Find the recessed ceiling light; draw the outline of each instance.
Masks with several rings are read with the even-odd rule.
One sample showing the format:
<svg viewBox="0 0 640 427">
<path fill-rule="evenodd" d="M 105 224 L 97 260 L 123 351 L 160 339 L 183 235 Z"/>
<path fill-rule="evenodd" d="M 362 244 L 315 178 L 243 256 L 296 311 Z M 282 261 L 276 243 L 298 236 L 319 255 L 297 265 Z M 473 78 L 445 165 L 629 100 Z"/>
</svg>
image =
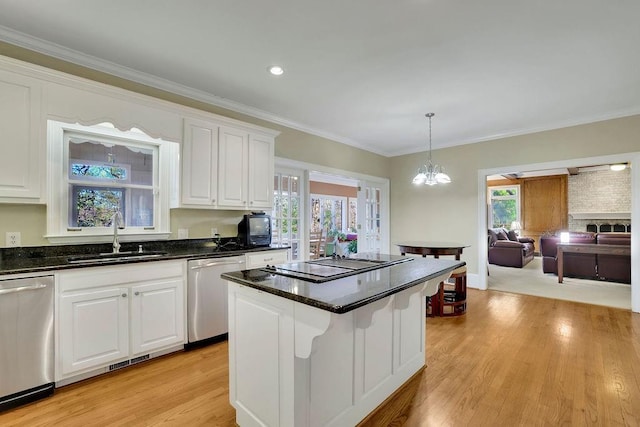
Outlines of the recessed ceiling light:
<svg viewBox="0 0 640 427">
<path fill-rule="evenodd" d="M 610 166 L 610 169 L 613 171 L 621 171 L 625 169 L 626 169 L 626 164 L 614 164 Z"/>
<path fill-rule="evenodd" d="M 269 72 L 273 75 L 278 76 L 284 74 L 284 70 L 281 66 L 275 65 L 268 67 Z"/>
</svg>

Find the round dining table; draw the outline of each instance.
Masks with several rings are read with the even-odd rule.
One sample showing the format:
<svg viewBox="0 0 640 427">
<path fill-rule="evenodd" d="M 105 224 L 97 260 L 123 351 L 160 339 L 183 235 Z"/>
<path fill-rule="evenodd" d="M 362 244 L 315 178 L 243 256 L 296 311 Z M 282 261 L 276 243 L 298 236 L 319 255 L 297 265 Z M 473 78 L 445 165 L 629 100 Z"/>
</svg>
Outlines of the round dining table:
<svg viewBox="0 0 640 427">
<path fill-rule="evenodd" d="M 464 248 L 471 246 L 463 243 L 453 242 L 427 241 L 406 241 L 395 244 L 399 247 L 401 255 L 412 254 L 422 255 L 422 257 L 426 257 L 428 255 L 434 256 L 434 258 L 438 258 L 442 255 L 454 255 L 456 260 L 459 260 Z"/>
</svg>

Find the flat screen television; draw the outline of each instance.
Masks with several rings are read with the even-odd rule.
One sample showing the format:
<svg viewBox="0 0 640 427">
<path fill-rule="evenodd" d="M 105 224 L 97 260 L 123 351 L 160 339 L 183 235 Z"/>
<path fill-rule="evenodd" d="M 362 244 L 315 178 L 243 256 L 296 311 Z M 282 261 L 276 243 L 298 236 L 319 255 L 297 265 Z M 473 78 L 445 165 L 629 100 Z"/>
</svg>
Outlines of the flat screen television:
<svg viewBox="0 0 640 427">
<path fill-rule="evenodd" d="M 250 214 L 245 214 L 238 225 L 238 243 L 246 247 L 258 247 L 269 246 L 271 243 L 271 217 L 263 212 L 253 212 Z"/>
</svg>

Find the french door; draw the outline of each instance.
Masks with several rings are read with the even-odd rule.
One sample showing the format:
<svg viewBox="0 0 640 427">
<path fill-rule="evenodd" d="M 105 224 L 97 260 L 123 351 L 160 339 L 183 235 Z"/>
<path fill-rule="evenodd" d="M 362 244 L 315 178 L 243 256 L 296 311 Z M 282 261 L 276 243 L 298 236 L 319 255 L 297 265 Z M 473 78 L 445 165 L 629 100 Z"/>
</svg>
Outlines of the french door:
<svg viewBox="0 0 640 427">
<path fill-rule="evenodd" d="M 383 228 L 388 220 L 388 209 L 384 206 L 383 199 L 384 201 L 383 193 L 385 190 L 381 184 L 367 181 L 359 181 L 358 186 L 357 220 L 358 238 L 358 252 L 371 252 L 380 253 L 383 247 L 387 253 L 388 243 L 382 232 Z"/>
<path fill-rule="evenodd" d="M 281 244 L 291 246 L 291 261 L 302 260 L 306 255 L 301 242 L 304 229 L 303 222 L 304 209 L 303 205 L 304 195 L 304 190 L 303 171 L 283 169 L 279 169 L 275 171 L 274 180 L 274 195 L 273 206 L 271 214 L 272 218 L 272 244 Z"/>
</svg>

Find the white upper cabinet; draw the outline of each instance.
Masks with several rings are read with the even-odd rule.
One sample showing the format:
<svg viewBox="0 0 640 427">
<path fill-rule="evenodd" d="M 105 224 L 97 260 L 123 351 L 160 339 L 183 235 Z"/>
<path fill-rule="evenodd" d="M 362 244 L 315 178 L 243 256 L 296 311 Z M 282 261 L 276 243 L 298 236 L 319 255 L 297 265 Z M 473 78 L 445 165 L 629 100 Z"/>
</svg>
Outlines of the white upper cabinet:
<svg viewBox="0 0 640 427">
<path fill-rule="evenodd" d="M 218 126 L 210 122 L 192 119 L 184 119 L 184 137 L 182 151 L 182 184 L 181 199 L 183 205 L 196 205 L 204 207 L 211 207 L 216 205 L 217 201 L 218 175 Z"/>
<path fill-rule="evenodd" d="M 249 139 L 249 149 L 248 153 L 249 157 L 248 166 L 249 170 L 248 179 L 248 191 L 249 209 L 263 209 L 267 210 L 271 209 L 273 202 L 274 170 L 274 143 L 273 139 L 251 135 Z"/>
<path fill-rule="evenodd" d="M 219 205 L 221 207 L 235 209 L 246 209 L 248 202 L 247 184 L 248 180 L 248 140 L 249 134 L 240 130 L 228 127 L 220 127 L 219 168 L 219 174 L 218 189 L 220 198 Z"/>
<path fill-rule="evenodd" d="M 142 132 L 151 138 L 173 143 L 183 142 L 179 169 L 173 165 L 174 155 L 159 164 L 161 188 L 170 188 L 170 201 L 161 203 L 161 210 L 167 221 L 169 207 L 248 210 L 255 209 L 266 210 L 271 207 L 274 163 L 274 141 L 279 132 L 263 127 L 162 100 L 0 56 L 0 172 L 0 203 L 50 203 L 59 197 L 60 188 L 49 188 L 48 174 L 58 174 L 56 163 L 47 157 L 47 122 L 52 121 L 75 126 L 93 126 L 108 123 L 120 131 Z"/>
<path fill-rule="evenodd" d="M 40 131 L 44 126 L 41 122 L 41 85 L 38 80 L 26 77 L 19 74 L 0 70 L 0 154 L 0 202 L 15 203 L 40 203 L 42 194 L 41 187 L 41 179 L 44 174 L 44 157 L 45 145 Z"/>
<path fill-rule="evenodd" d="M 240 124 L 236 127 L 220 122 L 199 120 L 187 118 L 184 124 L 184 136 L 182 154 L 181 207 L 226 209 L 235 210 L 268 210 L 272 207 L 274 163 L 274 140 L 276 133 L 253 130 Z"/>
</svg>

